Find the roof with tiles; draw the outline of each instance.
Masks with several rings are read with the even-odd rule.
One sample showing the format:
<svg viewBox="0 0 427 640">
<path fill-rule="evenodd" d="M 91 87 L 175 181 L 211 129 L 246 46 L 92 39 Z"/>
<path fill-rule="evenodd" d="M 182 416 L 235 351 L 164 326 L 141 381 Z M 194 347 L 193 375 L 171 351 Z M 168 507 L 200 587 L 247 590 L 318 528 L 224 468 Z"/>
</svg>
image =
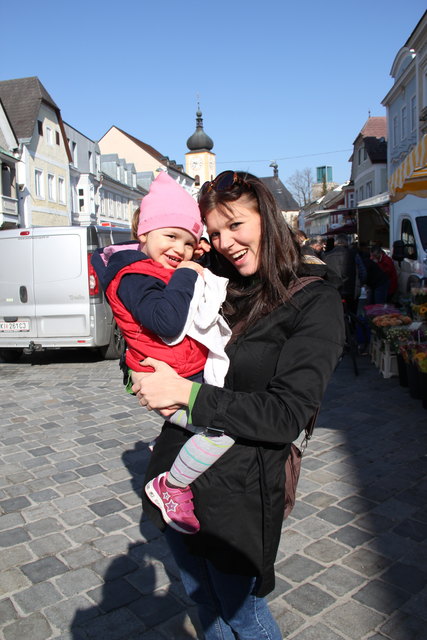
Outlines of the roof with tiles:
<svg viewBox="0 0 427 640">
<path fill-rule="evenodd" d="M 41 103 L 44 102 L 53 108 L 59 116 L 59 109 L 43 85 L 37 77 L 22 78 L 0 81 L 0 96 L 13 128 L 18 139 L 31 139 L 38 116 Z"/>
<path fill-rule="evenodd" d="M 368 137 L 382 138 L 387 139 L 387 121 L 386 117 L 369 117 L 362 129 L 360 133 L 363 138 Z"/>
</svg>

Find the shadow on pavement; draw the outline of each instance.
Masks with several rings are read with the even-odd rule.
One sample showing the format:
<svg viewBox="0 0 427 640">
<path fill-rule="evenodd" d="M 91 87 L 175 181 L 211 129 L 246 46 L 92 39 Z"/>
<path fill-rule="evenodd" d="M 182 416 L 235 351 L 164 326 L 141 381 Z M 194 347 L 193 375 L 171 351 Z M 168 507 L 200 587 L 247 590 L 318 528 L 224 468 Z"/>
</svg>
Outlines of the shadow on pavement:
<svg viewBox="0 0 427 640">
<path fill-rule="evenodd" d="M 191 609 L 194 605 L 188 600 L 178 577 L 179 573 L 162 534 L 149 521 L 142 518 L 140 524 L 141 541 L 129 545 L 127 554 L 115 558 L 107 567 L 104 576 L 104 585 L 99 588 L 99 604 L 91 608 L 77 611 L 71 625 L 72 640 L 142 640 L 146 638 L 150 640 L 195 640 L 194 630 L 189 629 L 187 613 L 196 629 L 198 624 L 197 617 Z M 125 452 L 121 458 L 131 475 L 132 488 L 139 497 L 141 492 L 143 479 L 149 457 L 149 451 L 146 443 L 138 442 L 133 449 Z M 163 634 L 157 627 L 163 626 Z"/>
</svg>

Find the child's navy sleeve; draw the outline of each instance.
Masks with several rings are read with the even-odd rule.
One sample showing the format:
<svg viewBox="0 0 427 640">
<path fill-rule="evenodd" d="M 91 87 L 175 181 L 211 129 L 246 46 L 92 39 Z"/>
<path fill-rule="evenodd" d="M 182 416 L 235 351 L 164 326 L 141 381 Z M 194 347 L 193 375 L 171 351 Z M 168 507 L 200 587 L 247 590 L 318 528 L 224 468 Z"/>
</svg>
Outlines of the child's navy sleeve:
<svg viewBox="0 0 427 640">
<path fill-rule="evenodd" d="M 191 269 L 183 268 L 175 271 L 167 285 L 159 279 L 149 276 L 138 274 L 130 274 L 123 276 L 118 290 L 118 294 L 121 300 L 126 307 L 143 327 L 162 337 L 173 337 L 178 335 L 184 328 L 198 273 Z"/>
</svg>

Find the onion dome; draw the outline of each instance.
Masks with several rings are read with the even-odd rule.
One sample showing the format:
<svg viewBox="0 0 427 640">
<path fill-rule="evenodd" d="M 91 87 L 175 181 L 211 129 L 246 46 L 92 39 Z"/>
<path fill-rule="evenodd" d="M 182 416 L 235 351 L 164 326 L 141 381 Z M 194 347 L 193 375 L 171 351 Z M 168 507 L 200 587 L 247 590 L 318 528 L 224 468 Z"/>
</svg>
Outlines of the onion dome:
<svg viewBox="0 0 427 640">
<path fill-rule="evenodd" d="M 202 113 L 199 106 L 196 115 L 196 129 L 194 133 L 188 138 L 187 142 L 187 146 L 190 151 L 209 151 L 213 148 L 214 144 L 211 138 L 204 132 L 203 125 Z"/>
</svg>

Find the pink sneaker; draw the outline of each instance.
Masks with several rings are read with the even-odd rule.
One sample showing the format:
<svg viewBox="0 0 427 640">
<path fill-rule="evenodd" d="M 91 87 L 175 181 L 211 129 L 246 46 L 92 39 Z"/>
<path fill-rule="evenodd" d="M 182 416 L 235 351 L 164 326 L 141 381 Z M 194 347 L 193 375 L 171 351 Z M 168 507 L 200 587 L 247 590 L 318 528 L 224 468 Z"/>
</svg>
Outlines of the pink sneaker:
<svg viewBox="0 0 427 640">
<path fill-rule="evenodd" d="M 199 531 L 200 525 L 194 513 L 193 499 L 193 495 L 190 487 L 182 488 L 171 488 L 166 485 L 167 472 L 164 472 L 146 484 L 145 488 L 145 492 L 148 497 L 160 510 L 166 523 L 176 530 L 186 534 L 194 534 Z"/>
</svg>

